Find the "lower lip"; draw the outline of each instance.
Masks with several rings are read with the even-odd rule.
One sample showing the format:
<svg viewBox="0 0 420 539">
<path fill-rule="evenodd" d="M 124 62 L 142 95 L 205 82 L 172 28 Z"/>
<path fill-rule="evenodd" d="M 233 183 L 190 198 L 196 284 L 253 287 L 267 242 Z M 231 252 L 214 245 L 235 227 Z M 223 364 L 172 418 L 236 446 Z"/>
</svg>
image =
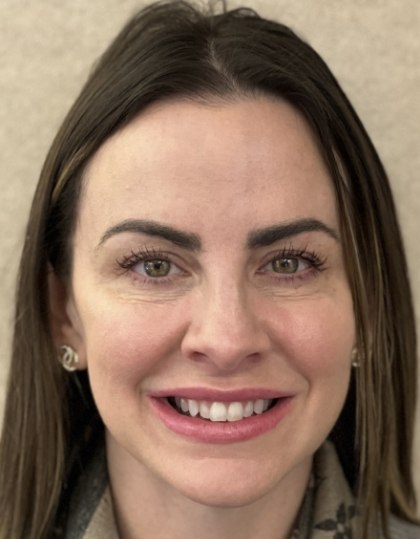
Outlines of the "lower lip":
<svg viewBox="0 0 420 539">
<path fill-rule="evenodd" d="M 255 415 L 235 422 L 214 422 L 197 417 L 193 417 L 180 414 L 172 407 L 166 399 L 150 397 L 150 401 L 153 409 L 167 428 L 176 433 L 190 439 L 198 442 L 213 443 L 227 443 L 240 442 L 252 439 L 261 435 L 275 428 L 280 421 L 286 416 L 290 408 L 292 397 L 281 398 L 273 408 L 259 415 Z"/>
</svg>

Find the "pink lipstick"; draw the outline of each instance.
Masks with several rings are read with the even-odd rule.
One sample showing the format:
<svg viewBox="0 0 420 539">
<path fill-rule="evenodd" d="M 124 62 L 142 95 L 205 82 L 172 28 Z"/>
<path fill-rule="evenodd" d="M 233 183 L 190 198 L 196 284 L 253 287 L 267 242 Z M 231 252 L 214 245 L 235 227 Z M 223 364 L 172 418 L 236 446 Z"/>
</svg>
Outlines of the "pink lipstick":
<svg viewBox="0 0 420 539">
<path fill-rule="evenodd" d="M 149 395 L 152 409 L 169 430 L 194 441 L 208 443 L 229 443 L 245 441 L 261 435 L 273 429 L 289 412 L 293 398 L 293 394 L 281 394 L 275 391 L 255 388 L 249 389 L 228 391 L 197 388 L 181 388 L 156 392 Z"/>
</svg>

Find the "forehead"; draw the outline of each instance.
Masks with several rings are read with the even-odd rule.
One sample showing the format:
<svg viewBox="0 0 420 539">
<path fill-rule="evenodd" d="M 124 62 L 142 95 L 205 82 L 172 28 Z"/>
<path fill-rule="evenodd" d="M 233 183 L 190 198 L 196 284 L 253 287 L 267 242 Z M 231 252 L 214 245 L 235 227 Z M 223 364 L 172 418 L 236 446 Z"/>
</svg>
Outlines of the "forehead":
<svg viewBox="0 0 420 539">
<path fill-rule="evenodd" d="M 299 113 L 285 102 L 263 98 L 226 103 L 200 104 L 192 102 L 176 101 L 154 105 L 141 114 L 127 126 L 105 142 L 92 159 L 85 174 L 85 183 L 80 209 L 81 224 L 88 221 L 90 228 L 110 226 L 121 220 L 133 218 L 156 219 L 175 225 L 193 227 L 205 226 L 210 220 L 223 226 L 269 226 L 274 220 L 285 221 L 307 216 L 324 219 L 334 226 L 336 219 L 335 201 L 333 186 L 310 129 Z"/>
</svg>

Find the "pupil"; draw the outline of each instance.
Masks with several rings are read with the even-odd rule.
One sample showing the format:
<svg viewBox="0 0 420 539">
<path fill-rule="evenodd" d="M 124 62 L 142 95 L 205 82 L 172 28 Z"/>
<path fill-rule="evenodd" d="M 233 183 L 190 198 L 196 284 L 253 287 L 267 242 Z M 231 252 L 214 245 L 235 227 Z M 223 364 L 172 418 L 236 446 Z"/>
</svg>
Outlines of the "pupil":
<svg viewBox="0 0 420 539">
<path fill-rule="evenodd" d="M 165 260 L 149 260 L 144 263 L 145 271 L 150 277 L 163 277 L 169 274 L 170 268 L 170 263 Z"/>
<path fill-rule="evenodd" d="M 273 268 L 274 271 L 278 273 L 294 273 L 297 271 L 298 267 L 298 260 L 295 258 L 286 258 L 282 259 L 278 259 L 274 260 L 272 264 Z"/>
</svg>

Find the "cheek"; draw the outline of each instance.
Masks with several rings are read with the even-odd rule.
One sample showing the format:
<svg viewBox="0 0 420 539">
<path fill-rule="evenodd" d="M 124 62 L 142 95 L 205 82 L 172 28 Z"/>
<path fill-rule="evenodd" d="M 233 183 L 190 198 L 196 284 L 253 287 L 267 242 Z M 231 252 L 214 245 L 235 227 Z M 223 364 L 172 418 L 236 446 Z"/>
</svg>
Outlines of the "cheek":
<svg viewBox="0 0 420 539">
<path fill-rule="evenodd" d="M 337 420 L 343 407 L 348 391 L 351 372 L 351 353 L 355 340 L 355 327 L 351 297 L 344 295 L 337 301 L 330 297 L 320 298 L 316 300 L 300 301 L 283 308 L 275 328 L 278 348 L 281 352 L 282 362 L 286 373 L 299 389 L 299 396 L 296 402 L 295 417 L 300 418 L 289 429 L 290 440 L 300 440 L 304 447 L 311 447 L 314 452 L 327 437 Z"/>
<path fill-rule="evenodd" d="M 340 302 L 330 297 L 296 301 L 282 307 L 281 312 L 271 318 L 276 321 L 273 330 L 276 335 L 277 342 L 289 364 L 311 383 L 320 379 L 341 378 L 347 380 L 351 362 L 351 353 L 355 340 L 355 327 L 352 303 L 350 295 L 340 296 Z"/>
<path fill-rule="evenodd" d="M 96 297 L 95 302 L 86 301 L 85 305 L 95 305 L 82 312 L 85 346 L 89 373 L 93 390 L 96 386 L 101 392 L 110 386 L 135 387 L 146 377 L 159 371 L 177 348 L 181 339 L 183 324 L 180 309 L 176 308 L 171 309 L 164 305 L 146 304 L 130 301 L 101 301 Z"/>
</svg>

